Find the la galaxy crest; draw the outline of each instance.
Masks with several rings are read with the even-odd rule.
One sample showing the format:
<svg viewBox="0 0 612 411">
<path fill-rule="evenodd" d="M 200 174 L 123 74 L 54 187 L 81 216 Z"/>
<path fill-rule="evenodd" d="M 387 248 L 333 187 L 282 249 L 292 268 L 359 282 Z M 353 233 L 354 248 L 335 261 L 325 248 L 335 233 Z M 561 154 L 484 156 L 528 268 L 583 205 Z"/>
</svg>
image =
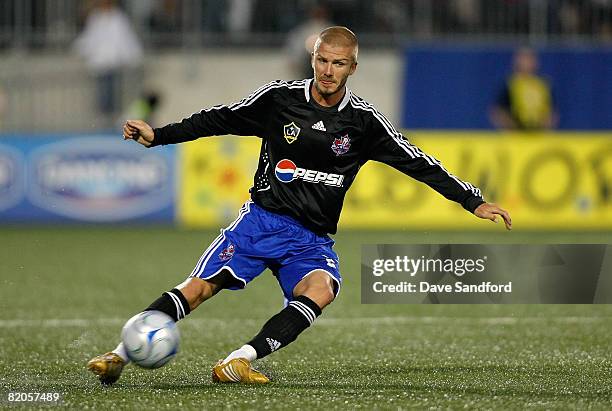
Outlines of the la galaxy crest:
<svg viewBox="0 0 612 411">
<path fill-rule="evenodd" d="M 290 144 L 297 140 L 298 137 L 301 130 L 294 122 L 291 122 L 291 123 L 283 126 L 283 129 L 284 137 L 289 144 Z"/>
</svg>

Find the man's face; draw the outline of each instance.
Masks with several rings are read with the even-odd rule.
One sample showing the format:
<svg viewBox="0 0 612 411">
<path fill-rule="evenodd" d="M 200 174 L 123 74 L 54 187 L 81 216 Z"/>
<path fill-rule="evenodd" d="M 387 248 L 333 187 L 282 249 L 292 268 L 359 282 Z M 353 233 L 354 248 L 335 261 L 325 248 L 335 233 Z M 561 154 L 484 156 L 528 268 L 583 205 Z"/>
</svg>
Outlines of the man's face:
<svg viewBox="0 0 612 411">
<path fill-rule="evenodd" d="M 529 50 L 522 50 L 516 53 L 515 60 L 515 71 L 526 74 L 532 74 L 536 72 L 538 68 L 538 60 L 536 54 Z"/>
<path fill-rule="evenodd" d="M 326 97 L 342 91 L 345 84 L 349 76 L 353 74 L 356 69 L 357 64 L 354 60 L 354 51 L 352 47 L 335 46 L 324 43 L 321 43 L 313 55 L 314 83 L 316 89 L 321 96 Z"/>
</svg>

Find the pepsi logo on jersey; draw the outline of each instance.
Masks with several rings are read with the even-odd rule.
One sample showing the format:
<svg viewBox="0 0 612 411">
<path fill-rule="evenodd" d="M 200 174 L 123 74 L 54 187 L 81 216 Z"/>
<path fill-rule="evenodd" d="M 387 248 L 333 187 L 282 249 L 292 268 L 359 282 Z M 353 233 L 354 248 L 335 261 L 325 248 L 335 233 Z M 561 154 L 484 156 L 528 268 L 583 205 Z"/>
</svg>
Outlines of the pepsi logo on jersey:
<svg viewBox="0 0 612 411">
<path fill-rule="evenodd" d="M 329 173 L 297 167 L 293 161 L 287 159 L 283 159 L 278 162 L 275 168 L 275 174 L 278 180 L 284 183 L 289 183 L 296 179 L 301 179 L 304 181 L 312 183 L 322 183 L 325 185 L 337 187 L 341 187 L 344 179 L 344 175 Z"/>
</svg>

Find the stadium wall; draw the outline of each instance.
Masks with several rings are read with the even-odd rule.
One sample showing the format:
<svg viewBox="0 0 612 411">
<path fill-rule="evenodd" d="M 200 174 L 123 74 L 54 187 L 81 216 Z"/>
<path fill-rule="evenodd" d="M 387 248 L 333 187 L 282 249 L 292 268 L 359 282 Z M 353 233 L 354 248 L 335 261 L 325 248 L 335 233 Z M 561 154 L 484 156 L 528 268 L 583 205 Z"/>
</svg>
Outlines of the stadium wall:
<svg viewBox="0 0 612 411">
<path fill-rule="evenodd" d="M 504 78 L 510 72 L 512 47 L 492 45 L 445 46 L 438 44 L 412 45 L 403 53 L 365 49 L 360 54 L 359 69 L 349 83 L 354 92 L 370 101 L 394 123 L 409 129 L 491 129 L 487 116 L 489 107 L 498 94 Z M 155 120 L 155 124 L 166 124 L 213 105 L 239 100 L 261 85 L 273 79 L 291 79 L 295 77 L 289 69 L 285 54 L 277 49 L 249 50 L 239 52 L 218 50 L 149 54 L 146 59 L 142 86 L 159 92 L 162 98 Z M 71 54 L 59 53 L 35 55 L 3 54 L 0 85 L 9 97 L 4 115 L 0 114 L 0 130 L 49 132 L 55 130 L 98 131 L 100 122 L 95 113 L 93 84 L 84 63 Z M 550 78 L 554 88 L 560 114 L 560 129 L 601 130 L 612 129 L 612 93 L 606 92 L 612 88 L 612 77 L 609 73 L 612 62 L 612 48 L 548 47 L 540 50 L 543 74 Z M 125 103 L 134 98 L 134 90 L 126 90 Z"/>
<path fill-rule="evenodd" d="M 195 55 L 176 54 L 158 55 L 151 69 L 149 80 L 150 86 L 160 91 L 164 100 L 157 119 L 162 124 L 175 121 L 196 111 L 219 104 L 225 104 L 242 99 L 259 87 L 275 79 L 296 79 L 295 75 L 289 70 L 286 56 L 278 51 L 262 50 L 247 50 L 239 53 L 208 52 Z M 367 99 L 381 111 L 387 113 L 392 121 L 399 120 L 400 89 L 396 86 L 401 80 L 403 63 L 400 54 L 387 51 L 380 52 L 367 50 L 360 54 L 358 70 L 350 81 L 349 86 L 353 91 Z"/>
<path fill-rule="evenodd" d="M 129 84 L 125 90 L 124 102 L 129 103 L 137 94 L 134 88 L 142 87 L 155 90 L 161 97 L 161 103 L 155 117 L 155 123 L 160 125 L 175 121 L 203 109 L 219 104 L 228 104 L 247 96 L 258 87 L 276 79 L 295 79 L 296 75 L 291 73 L 286 55 L 277 49 L 251 49 L 239 51 L 207 50 L 192 53 L 187 50 L 183 52 L 148 54 L 144 68 L 144 77 L 137 85 Z M 4 116 L 0 106 L 0 130 L 49 132 L 57 130 L 70 130 L 82 132 L 98 132 L 100 128 L 94 104 L 95 86 L 83 62 L 71 54 L 60 53 L 56 54 L 25 55 L 11 54 L 0 55 L 2 62 L 0 73 L 0 96 L 3 88 L 9 98 Z M 399 121 L 401 88 L 396 85 L 401 81 L 403 62 L 399 52 L 366 50 L 360 54 L 359 69 L 348 84 L 356 93 L 366 98 L 395 122 Z"/>
</svg>

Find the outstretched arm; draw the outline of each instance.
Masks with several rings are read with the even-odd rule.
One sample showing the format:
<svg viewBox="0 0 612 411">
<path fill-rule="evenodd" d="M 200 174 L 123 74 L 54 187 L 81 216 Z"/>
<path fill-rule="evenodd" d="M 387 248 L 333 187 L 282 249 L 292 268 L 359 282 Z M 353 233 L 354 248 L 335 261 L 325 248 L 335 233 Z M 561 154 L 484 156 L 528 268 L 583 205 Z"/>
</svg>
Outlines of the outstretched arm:
<svg viewBox="0 0 612 411">
<path fill-rule="evenodd" d="M 153 129 L 145 122 L 138 120 L 129 120 L 124 127 L 124 138 L 134 140 L 147 147 L 180 143 L 195 140 L 202 137 L 221 135 L 263 136 L 264 130 L 262 126 L 269 112 L 269 107 L 277 89 L 283 87 L 288 83 L 278 80 L 262 86 L 250 95 L 236 103 L 228 105 L 217 105 L 193 114 L 177 122 Z"/>
<path fill-rule="evenodd" d="M 482 197 L 480 190 L 471 184 L 461 180 L 447 171 L 438 160 L 424 153 L 417 147 L 408 142 L 402 135 L 396 132 L 393 136 L 380 134 L 377 143 L 372 146 L 369 153 L 370 159 L 384 163 L 417 180 L 425 183 L 446 198 L 462 205 L 464 209 L 472 213 L 480 206 L 486 203 Z"/>
<path fill-rule="evenodd" d="M 269 101 L 271 91 L 283 84 L 283 81 L 275 81 L 261 87 L 249 96 L 239 102 L 228 106 L 220 105 L 200 111 L 177 123 L 169 124 L 163 127 L 154 129 L 148 124 L 141 120 L 128 120 L 123 127 L 123 136 L 125 140 L 133 140 L 146 147 L 169 144 L 174 144 L 194 140 L 200 137 L 216 135 L 232 134 L 237 135 L 260 135 L 262 116 L 266 113 L 265 108 Z"/>
<path fill-rule="evenodd" d="M 497 223 L 497 215 L 500 215 L 503 219 L 507 230 L 512 230 L 512 221 L 509 213 L 505 210 L 494 204 L 487 203 L 483 203 L 474 210 L 474 214 L 478 217 L 484 219 L 488 219 L 496 223 Z"/>
<path fill-rule="evenodd" d="M 469 183 L 462 181 L 447 171 L 438 160 L 426 154 L 406 140 L 403 135 L 396 131 L 384 117 L 379 113 L 373 124 L 370 135 L 377 136 L 369 152 L 369 159 L 385 163 L 414 178 L 427 184 L 448 199 L 458 202 L 467 210 L 478 217 L 496 222 L 497 215 L 501 215 L 509 231 L 512 225 L 511 218 L 507 211 L 494 204 L 486 203 L 482 197 L 480 190 Z"/>
</svg>

